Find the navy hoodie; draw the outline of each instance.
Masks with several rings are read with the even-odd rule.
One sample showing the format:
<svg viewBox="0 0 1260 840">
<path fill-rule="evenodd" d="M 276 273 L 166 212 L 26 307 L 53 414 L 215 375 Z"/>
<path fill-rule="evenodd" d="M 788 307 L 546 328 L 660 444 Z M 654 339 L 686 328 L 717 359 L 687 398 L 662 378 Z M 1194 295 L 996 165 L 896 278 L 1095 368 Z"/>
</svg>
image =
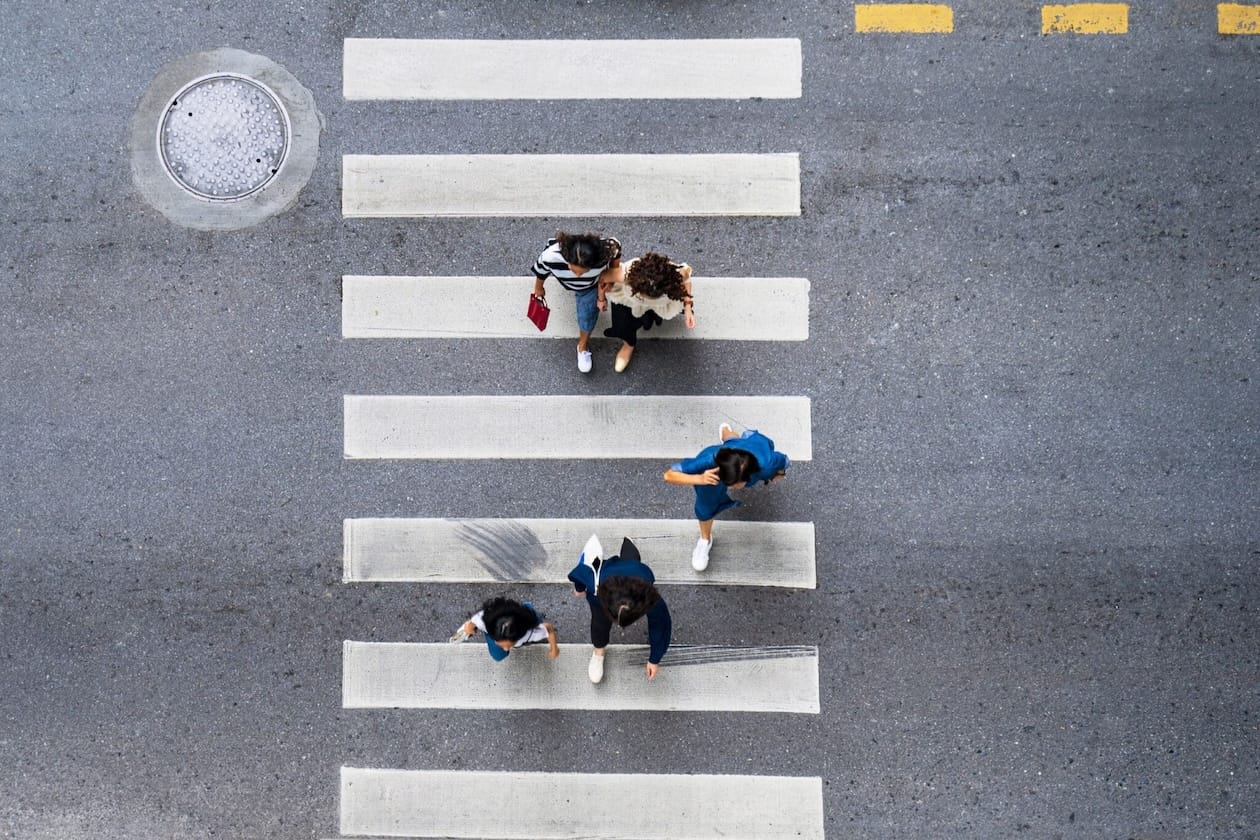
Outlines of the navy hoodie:
<svg viewBox="0 0 1260 840">
<path fill-rule="evenodd" d="M 639 551 L 629 539 L 625 538 L 622 543 L 621 554 L 603 559 L 600 572 L 601 582 L 611 577 L 620 576 L 644 579 L 650 583 L 654 582 L 654 575 L 650 568 L 640 560 Z M 649 642 L 650 646 L 649 662 L 658 665 L 669 647 L 672 633 L 672 620 L 663 596 L 647 613 Z M 603 606 L 595 593 L 594 571 L 580 560 L 568 575 L 576 591 L 584 593 L 591 609 L 603 611 Z"/>
</svg>

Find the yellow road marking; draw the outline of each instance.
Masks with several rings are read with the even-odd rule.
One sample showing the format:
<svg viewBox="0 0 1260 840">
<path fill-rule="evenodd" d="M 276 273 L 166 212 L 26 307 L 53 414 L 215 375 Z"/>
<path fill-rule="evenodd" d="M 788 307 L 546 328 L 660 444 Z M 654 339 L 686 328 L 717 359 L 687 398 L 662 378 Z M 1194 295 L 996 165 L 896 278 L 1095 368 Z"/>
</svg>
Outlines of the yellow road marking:
<svg viewBox="0 0 1260 840">
<path fill-rule="evenodd" d="M 855 27 L 857 32 L 928 33 L 953 33 L 953 12 L 951 6 L 919 3 L 901 3 L 897 4 L 855 4 Z"/>
<path fill-rule="evenodd" d="M 1065 33 L 1090 34 L 1126 34 L 1128 30 L 1128 5 L 1121 3 L 1082 3 L 1066 5 L 1047 5 L 1042 7 L 1042 34 Z"/>
<path fill-rule="evenodd" d="M 1247 5 L 1228 3 L 1218 4 L 1218 34 L 1241 35 L 1260 35 L 1260 5 Z"/>
</svg>

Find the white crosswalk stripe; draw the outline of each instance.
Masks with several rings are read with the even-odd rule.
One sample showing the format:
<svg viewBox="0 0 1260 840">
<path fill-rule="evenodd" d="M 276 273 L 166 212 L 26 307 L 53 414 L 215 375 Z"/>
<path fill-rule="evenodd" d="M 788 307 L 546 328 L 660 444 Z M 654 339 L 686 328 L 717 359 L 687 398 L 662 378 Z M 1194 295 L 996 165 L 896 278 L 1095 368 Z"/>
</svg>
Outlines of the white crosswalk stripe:
<svg viewBox="0 0 1260 840">
<path fill-rule="evenodd" d="M 343 648 L 343 708 L 564 709 L 578 709 L 819 714 L 818 655 L 815 647 L 752 647 L 670 646 L 656 678 L 649 682 L 643 671 L 649 652 L 647 645 L 608 645 L 604 681 L 596 686 L 586 676 L 590 644 L 561 644 L 559 658 L 549 661 L 545 644 L 518 649 L 502 662 L 492 661 L 481 638 L 462 644 L 345 642 Z M 575 632 L 582 637 L 587 632 L 584 624 Z"/>
<path fill-rule="evenodd" d="M 822 782 L 818 777 L 747 776 L 736 775 L 515 773 L 341 768 L 341 834 L 351 836 L 404 836 L 420 838 L 485 838 L 545 840 L 596 838 L 603 840 L 789 840 L 823 840 Z"/>
<path fill-rule="evenodd" d="M 347 276 L 342 280 L 342 335 L 347 338 L 575 338 L 578 332 L 574 308 L 562 293 L 553 303 L 547 329 L 541 333 L 524 315 L 526 295 L 533 289 L 533 277 L 489 276 Z M 643 334 L 644 338 L 672 338 L 757 341 L 803 341 L 809 337 L 809 281 L 803 278 L 763 277 L 692 278 L 697 314 L 696 328 L 687 330 L 679 318 L 671 319 Z"/>
<path fill-rule="evenodd" d="M 786 452 L 795 462 L 812 459 L 809 398 L 802 397 L 740 396 L 621 396 L 617 395 L 503 396 L 345 395 L 344 400 L 344 455 L 351 459 L 616 459 L 627 458 L 679 460 L 715 443 L 720 424 L 728 423 L 736 429 L 758 429 L 775 440 L 777 451 Z M 529 435 L 505 434 L 507 427 L 530 430 Z"/>
<path fill-rule="evenodd" d="M 363 518 L 343 520 L 343 580 L 352 582 L 497 583 L 565 583 L 582 545 L 591 534 L 599 535 L 603 544 L 613 550 L 624 536 L 630 536 L 654 570 L 658 584 L 733 585 L 812 588 L 816 585 L 813 523 L 725 521 L 717 525 L 712 563 L 702 574 L 690 568 L 690 552 L 698 533 L 695 520 L 605 519 L 511 519 Z M 690 503 L 691 491 L 680 488 L 680 504 Z"/>
<path fill-rule="evenodd" d="M 348 217 L 491 216 L 533 217 L 596 216 L 794 216 L 800 215 L 800 168 L 797 154 L 763 154 L 356 155 L 342 156 L 342 213 Z"/>
<path fill-rule="evenodd" d="M 570 41 L 371 39 L 346 39 L 343 54 L 343 93 L 347 100 L 380 99 L 676 99 L 799 98 L 801 94 L 801 51 L 799 39 L 574 40 Z"/>
</svg>

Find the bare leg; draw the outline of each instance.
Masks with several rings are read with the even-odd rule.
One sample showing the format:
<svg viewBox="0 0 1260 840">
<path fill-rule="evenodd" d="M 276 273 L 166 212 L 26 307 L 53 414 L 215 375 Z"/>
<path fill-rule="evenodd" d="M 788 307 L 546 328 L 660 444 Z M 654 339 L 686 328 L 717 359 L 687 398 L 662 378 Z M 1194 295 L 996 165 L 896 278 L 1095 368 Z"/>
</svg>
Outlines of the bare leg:
<svg viewBox="0 0 1260 840">
<path fill-rule="evenodd" d="M 714 520 L 710 519 L 710 520 L 699 522 L 699 527 L 701 538 L 707 541 L 711 540 L 712 529 Z"/>
<path fill-rule="evenodd" d="M 588 348 L 589 339 L 592 333 L 579 331 L 579 334 L 577 346 L 577 352 L 585 352 Z"/>
</svg>

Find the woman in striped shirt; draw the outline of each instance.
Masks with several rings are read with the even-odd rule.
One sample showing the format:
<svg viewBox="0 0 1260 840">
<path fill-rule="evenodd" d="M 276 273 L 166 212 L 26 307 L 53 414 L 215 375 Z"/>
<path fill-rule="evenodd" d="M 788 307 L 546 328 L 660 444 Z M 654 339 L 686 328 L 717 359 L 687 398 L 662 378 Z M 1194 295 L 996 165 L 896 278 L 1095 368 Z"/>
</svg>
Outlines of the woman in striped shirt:
<svg viewBox="0 0 1260 840">
<path fill-rule="evenodd" d="M 593 233 L 573 234 L 558 232 L 535 262 L 532 270 L 535 277 L 534 296 L 545 298 L 544 282 L 549 277 L 556 279 L 565 288 L 574 292 L 579 333 L 577 348 L 577 364 L 580 372 L 589 373 L 592 367 L 592 355 L 589 349 L 589 339 L 598 319 L 599 312 L 607 307 L 600 284 L 601 275 L 620 270 L 621 245 L 616 239 Z"/>
</svg>

